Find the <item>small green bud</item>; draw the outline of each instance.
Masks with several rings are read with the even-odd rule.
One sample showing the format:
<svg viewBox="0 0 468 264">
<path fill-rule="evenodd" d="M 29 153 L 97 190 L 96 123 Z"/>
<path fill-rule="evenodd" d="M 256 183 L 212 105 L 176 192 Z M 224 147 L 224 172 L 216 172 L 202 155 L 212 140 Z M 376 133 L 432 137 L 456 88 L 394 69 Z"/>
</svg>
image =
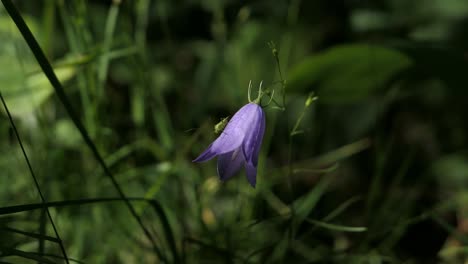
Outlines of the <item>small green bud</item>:
<svg viewBox="0 0 468 264">
<path fill-rule="evenodd" d="M 273 41 L 269 41 L 271 42 L 268 42 L 268 45 L 270 48 L 274 57 L 278 57 L 278 51 L 274 42 Z"/>
<path fill-rule="evenodd" d="M 314 96 L 314 92 L 311 92 L 308 97 L 305 103 L 305 106 L 308 107 L 315 101 L 319 99 L 318 98 L 317 96 Z"/>
</svg>

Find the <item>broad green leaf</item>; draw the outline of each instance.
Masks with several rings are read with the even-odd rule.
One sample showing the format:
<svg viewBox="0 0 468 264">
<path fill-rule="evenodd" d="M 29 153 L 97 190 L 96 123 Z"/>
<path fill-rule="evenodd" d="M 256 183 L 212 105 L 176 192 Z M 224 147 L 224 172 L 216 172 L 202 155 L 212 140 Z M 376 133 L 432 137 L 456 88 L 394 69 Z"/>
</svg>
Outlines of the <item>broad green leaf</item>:
<svg viewBox="0 0 468 264">
<path fill-rule="evenodd" d="M 403 54 L 395 50 L 378 46 L 357 44 L 334 47 L 322 53 L 308 57 L 293 67 L 289 73 L 288 82 L 288 88 L 292 91 L 303 91 L 316 90 L 319 97 L 322 102 L 334 102 L 338 103 L 349 102 L 355 102 L 363 100 L 383 89 L 387 83 L 399 73 L 407 68 L 411 65 L 410 59 Z"/>
</svg>

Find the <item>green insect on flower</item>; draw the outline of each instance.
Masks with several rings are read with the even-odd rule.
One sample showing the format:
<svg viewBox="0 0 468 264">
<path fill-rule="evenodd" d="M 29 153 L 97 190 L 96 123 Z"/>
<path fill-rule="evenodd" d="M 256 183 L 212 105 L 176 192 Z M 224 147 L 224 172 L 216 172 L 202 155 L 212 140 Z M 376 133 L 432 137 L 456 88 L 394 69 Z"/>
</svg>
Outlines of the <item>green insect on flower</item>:
<svg viewBox="0 0 468 264">
<path fill-rule="evenodd" d="M 219 134 L 223 131 L 227 124 L 229 120 L 229 115 L 228 117 L 222 118 L 220 122 L 217 123 L 214 127 L 214 132 L 215 134 Z"/>
</svg>

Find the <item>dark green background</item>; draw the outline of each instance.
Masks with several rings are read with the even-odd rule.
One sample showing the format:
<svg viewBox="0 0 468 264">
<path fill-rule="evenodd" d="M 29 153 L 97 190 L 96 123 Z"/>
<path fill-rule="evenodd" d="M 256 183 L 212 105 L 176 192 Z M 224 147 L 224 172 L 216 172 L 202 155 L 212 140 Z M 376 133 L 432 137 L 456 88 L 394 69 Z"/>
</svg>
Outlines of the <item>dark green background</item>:
<svg viewBox="0 0 468 264">
<path fill-rule="evenodd" d="M 468 0 L 436 0 L 312 1 L 158 0 L 86 1 L 45 0 L 41 1 L 12 1 L 40 45 L 60 82 L 69 102 L 58 96 L 36 60 L 37 51 L 30 49 L 4 6 L 0 4 L 0 90 L 12 115 L 12 123 L 2 105 L 0 118 L 0 263 L 64 263 L 64 257 L 47 216 L 12 127 L 16 126 L 42 193 L 48 205 L 68 258 L 88 263 L 460 263 L 467 261 L 468 137 L 467 114 L 468 82 Z M 260 81 L 275 94 L 276 103 L 265 107 L 267 126 L 259 161 L 257 187 L 250 188 L 243 172 L 226 183 L 218 181 L 215 160 L 200 165 L 190 162 L 215 139 L 214 125 L 247 103 L 247 87 L 251 79 L 255 93 Z M 68 108 L 73 108 L 126 197 L 148 199 L 130 202 L 156 242 L 154 249 L 91 150 L 70 118 Z M 275 44 L 285 86 L 283 91 L 277 62 L 269 45 L 270 40 Z M 319 97 L 309 107 L 304 104 L 311 93 Z"/>
</svg>

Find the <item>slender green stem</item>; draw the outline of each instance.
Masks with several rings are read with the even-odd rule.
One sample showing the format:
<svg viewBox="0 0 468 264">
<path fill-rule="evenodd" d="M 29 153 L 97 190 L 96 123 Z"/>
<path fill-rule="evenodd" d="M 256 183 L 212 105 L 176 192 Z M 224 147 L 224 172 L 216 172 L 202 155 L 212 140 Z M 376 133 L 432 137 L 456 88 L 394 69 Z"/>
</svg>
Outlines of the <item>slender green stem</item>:
<svg viewBox="0 0 468 264">
<path fill-rule="evenodd" d="M 272 51 L 273 56 L 274 56 L 278 72 L 280 79 L 281 86 L 282 90 L 282 106 L 283 110 L 285 110 L 286 102 L 286 81 L 283 77 L 283 74 L 281 68 L 278 51 L 274 42 L 269 42 L 268 44 Z"/>
<path fill-rule="evenodd" d="M 313 92 L 309 94 L 308 98 L 307 98 L 303 109 L 292 130 L 290 133 L 290 136 L 293 136 L 299 133 L 298 129 L 305 115 L 307 109 L 311 104 L 314 101 L 318 99 L 318 97 L 314 96 L 314 94 Z"/>
<path fill-rule="evenodd" d="M 297 135 L 298 129 L 305 115 L 307 109 L 316 98 L 313 93 L 310 93 L 308 97 L 305 102 L 304 107 L 300 115 L 296 121 L 294 126 L 289 135 L 288 154 L 288 162 L 287 171 L 288 187 L 290 191 L 291 197 L 291 202 L 293 199 L 294 189 L 293 182 L 294 172 L 293 174 L 292 157 L 293 139 L 295 135 Z M 294 203 L 290 204 L 291 209 L 290 232 L 291 232 L 290 237 L 294 237 L 296 231 L 293 224 L 295 215 Z"/>
</svg>

